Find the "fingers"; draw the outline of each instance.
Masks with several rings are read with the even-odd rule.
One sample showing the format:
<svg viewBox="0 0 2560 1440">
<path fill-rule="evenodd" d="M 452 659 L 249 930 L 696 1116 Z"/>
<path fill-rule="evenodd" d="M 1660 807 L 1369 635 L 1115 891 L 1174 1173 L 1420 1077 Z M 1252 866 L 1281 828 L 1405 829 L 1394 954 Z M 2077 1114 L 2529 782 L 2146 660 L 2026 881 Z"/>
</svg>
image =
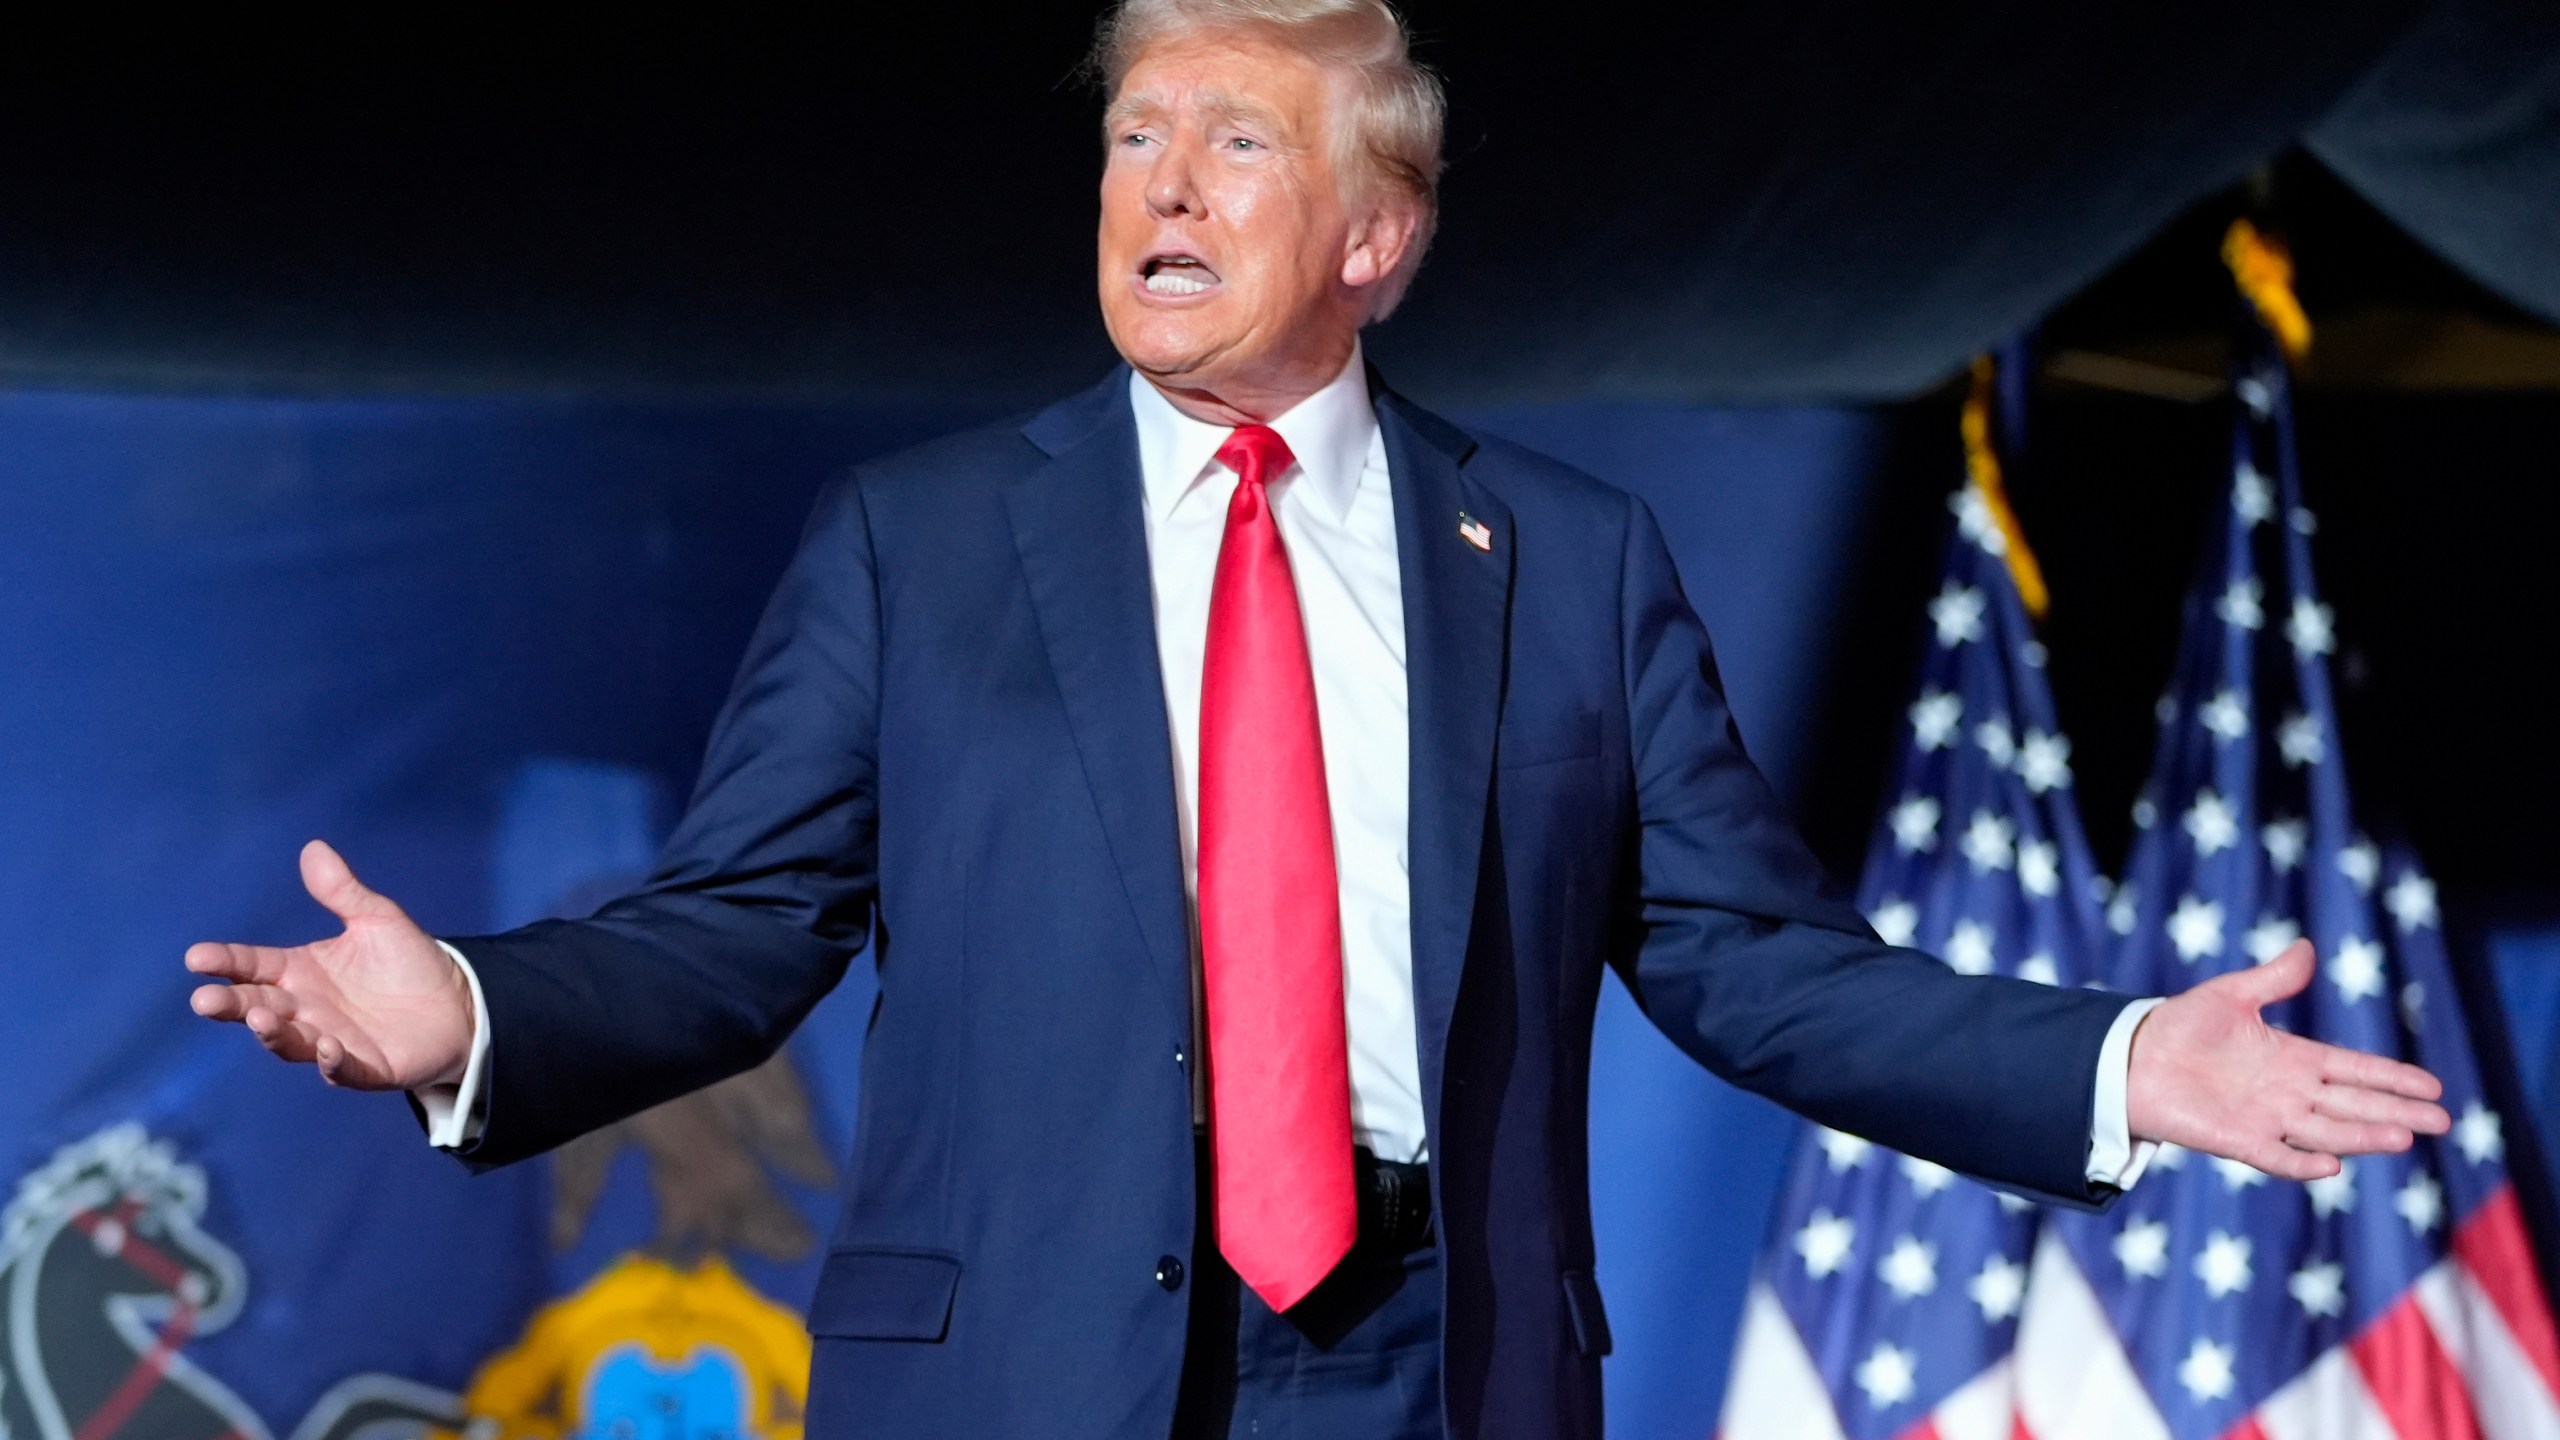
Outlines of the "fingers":
<svg viewBox="0 0 2560 1440">
<path fill-rule="evenodd" d="M 321 1035 L 315 1027 L 300 1018 L 300 1009 L 292 993 L 279 987 L 255 984 L 201 985 L 189 996 L 192 1010 L 207 1019 L 243 1024 L 270 1052 L 292 1063 L 319 1062 L 324 1077 L 337 1084 L 347 1068 L 344 1047 L 333 1038 Z"/>
<path fill-rule="evenodd" d="M 2444 1091 L 2440 1080 L 2422 1068 L 2380 1056 L 2322 1044 L 2318 1058 L 2320 1076 L 2332 1085 L 2353 1087 L 2426 1101 L 2438 1100 Z"/>
<path fill-rule="evenodd" d="M 344 1046 L 335 1036 L 322 1035 L 314 1043 L 314 1061 L 324 1080 L 333 1085 L 338 1085 L 352 1078 L 352 1063 Z"/>
<path fill-rule="evenodd" d="M 2333 1156 L 2396 1153 L 2407 1150 L 2414 1141 L 2410 1129 L 2385 1122 L 2342 1120 L 2314 1111 L 2299 1116 L 2286 1128 L 2285 1142 L 2298 1149 Z"/>
<path fill-rule="evenodd" d="M 2261 1143 L 2249 1153 L 2238 1158 L 2267 1174 L 2277 1178 L 2303 1182 L 2326 1178 L 2339 1172 L 2342 1163 L 2332 1154 L 2312 1149 L 2297 1148 L 2280 1142 Z"/>
<path fill-rule="evenodd" d="M 2263 1008 L 2291 998 L 2301 993 L 2317 975 L 2314 949 L 2308 940 L 2296 940 L 2270 961 L 2250 969 L 2238 971 L 2204 983 L 2221 988 L 2254 1008 Z"/>
<path fill-rule="evenodd" d="M 2338 1121 L 2384 1125 L 2413 1134 L 2441 1134 L 2450 1129 L 2450 1117 L 2440 1105 L 2385 1092 L 2344 1085 L 2321 1085 L 2312 1102 L 2316 1112 Z"/>
<path fill-rule="evenodd" d="M 397 905 L 362 884 L 345 861 L 328 843 L 316 839 L 305 845 L 300 855 L 301 876 L 310 895 L 339 918 L 348 922 L 399 914 Z"/>
<path fill-rule="evenodd" d="M 191 946 L 184 955 L 185 967 L 192 972 L 235 982 L 273 983 L 281 978 L 286 963 L 282 951 L 264 947 L 208 942 Z"/>
<path fill-rule="evenodd" d="M 308 1063 L 314 1059 L 318 1035 L 311 1027 L 291 1019 L 264 1005 L 251 1004 L 246 1010 L 242 1021 L 267 1049 L 279 1058 L 296 1063 Z"/>
</svg>

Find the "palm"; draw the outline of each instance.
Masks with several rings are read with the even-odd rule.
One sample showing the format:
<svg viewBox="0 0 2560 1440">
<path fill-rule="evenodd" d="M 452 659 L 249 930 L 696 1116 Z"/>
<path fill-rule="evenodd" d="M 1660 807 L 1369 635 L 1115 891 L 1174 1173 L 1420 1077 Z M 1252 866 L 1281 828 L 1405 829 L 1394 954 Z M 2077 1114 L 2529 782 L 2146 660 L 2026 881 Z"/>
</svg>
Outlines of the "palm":
<svg viewBox="0 0 2560 1440">
<path fill-rule="evenodd" d="M 227 983 L 198 987 L 192 1006 L 208 1018 L 244 1023 L 280 1059 L 315 1063 L 330 1082 L 365 1089 L 407 1089 L 456 1079 L 470 1046 L 473 1022 L 468 984 L 440 947 L 390 900 L 362 886 L 334 850 L 316 840 L 302 852 L 302 876 L 312 895 L 347 923 L 343 934 L 308 945 L 286 948 L 214 943 L 193 946 L 185 957 L 190 970 Z"/>
<path fill-rule="evenodd" d="M 2435 1102 L 2442 1090 L 2435 1078 L 2417 1067 L 2304 1039 L 2266 1025 L 2261 1008 L 2300 993 L 2316 971 L 2310 944 L 2299 941 L 2267 965 L 2209 980 L 2163 1004 L 2139 1024 L 2134 1040 L 2128 1087 L 2128 1116 L 2133 1134 L 2239 1160 L 2279 1177 L 2306 1180 L 2337 1173 L 2340 1156 L 2406 1150 L 2416 1134 L 2444 1134 L 2450 1120 Z"/>
</svg>

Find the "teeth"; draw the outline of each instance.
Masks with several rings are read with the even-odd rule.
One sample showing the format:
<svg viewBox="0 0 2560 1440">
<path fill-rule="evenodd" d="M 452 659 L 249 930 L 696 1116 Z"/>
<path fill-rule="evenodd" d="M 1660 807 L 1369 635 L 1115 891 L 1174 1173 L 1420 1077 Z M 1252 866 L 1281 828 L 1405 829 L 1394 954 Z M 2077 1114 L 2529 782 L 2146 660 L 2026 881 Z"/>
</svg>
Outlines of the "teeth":
<svg viewBox="0 0 2560 1440">
<path fill-rule="evenodd" d="M 1160 270 L 1145 278 L 1145 286 L 1152 293 L 1164 295 L 1188 295 L 1201 293 L 1211 288 L 1209 283 L 1167 270 Z"/>
</svg>

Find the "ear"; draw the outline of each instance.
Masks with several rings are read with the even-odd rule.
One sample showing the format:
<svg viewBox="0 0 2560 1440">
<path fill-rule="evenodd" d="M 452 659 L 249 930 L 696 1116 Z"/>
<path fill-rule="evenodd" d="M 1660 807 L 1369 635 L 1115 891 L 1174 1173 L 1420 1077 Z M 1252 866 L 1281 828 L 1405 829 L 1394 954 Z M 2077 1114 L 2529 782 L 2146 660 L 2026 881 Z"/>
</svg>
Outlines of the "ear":
<svg viewBox="0 0 2560 1440">
<path fill-rule="evenodd" d="M 1420 236 L 1421 207 L 1400 197 L 1372 203 L 1350 228 L 1339 278 L 1346 289 L 1363 296 L 1374 295 L 1398 270 Z"/>
</svg>

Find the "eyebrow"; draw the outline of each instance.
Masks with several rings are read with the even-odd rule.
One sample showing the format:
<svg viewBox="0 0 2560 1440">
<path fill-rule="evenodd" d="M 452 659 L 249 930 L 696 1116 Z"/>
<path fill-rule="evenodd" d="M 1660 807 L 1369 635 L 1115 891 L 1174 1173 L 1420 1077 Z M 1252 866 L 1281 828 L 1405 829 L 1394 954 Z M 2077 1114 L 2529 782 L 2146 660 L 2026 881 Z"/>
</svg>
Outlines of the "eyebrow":
<svg viewBox="0 0 2560 1440">
<path fill-rule="evenodd" d="M 1285 135 L 1287 128 L 1276 113 L 1254 102 L 1212 90 L 1201 95 L 1201 106 L 1219 117 L 1265 129 L 1277 136 Z M 1104 119 L 1105 129 L 1114 129 L 1150 112 L 1165 109 L 1164 101 L 1154 95 L 1142 93 L 1122 96 L 1107 109 Z"/>
</svg>

